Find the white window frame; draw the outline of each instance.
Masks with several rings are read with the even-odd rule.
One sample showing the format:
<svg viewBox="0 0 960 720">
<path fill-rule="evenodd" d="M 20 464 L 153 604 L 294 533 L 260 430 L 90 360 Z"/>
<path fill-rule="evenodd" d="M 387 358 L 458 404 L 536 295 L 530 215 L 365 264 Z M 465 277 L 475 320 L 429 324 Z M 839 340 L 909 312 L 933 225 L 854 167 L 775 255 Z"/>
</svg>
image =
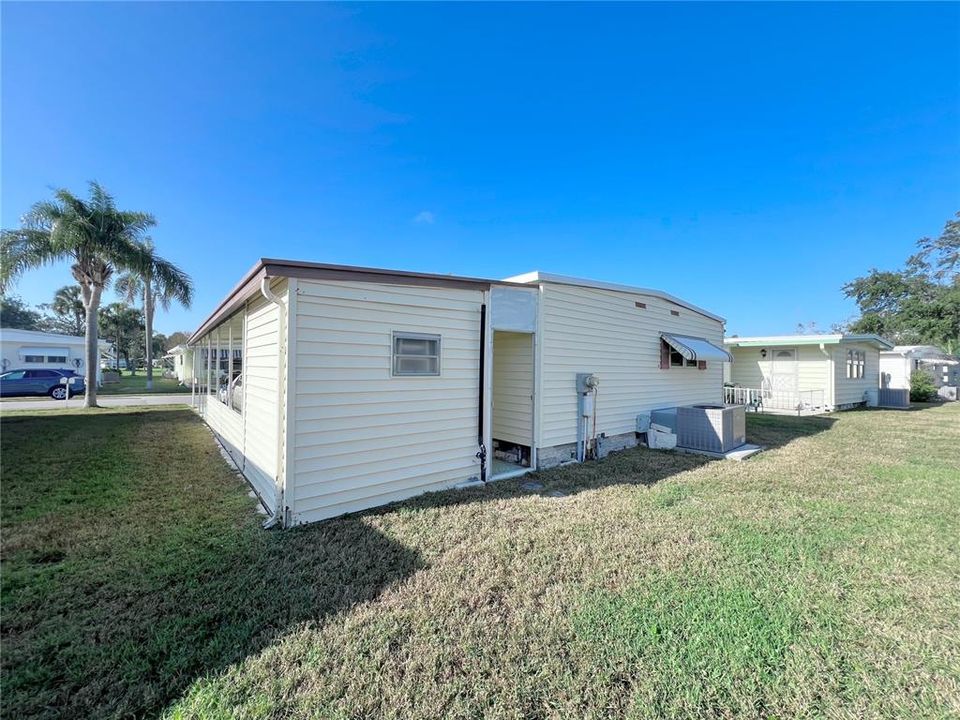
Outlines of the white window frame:
<svg viewBox="0 0 960 720">
<path fill-rule="evenodd" d="M 426 377 L 440 377 L 442 373 L 442 337 L 438 334 L 434 334 L 400 331 L 392 331 L 391 336 L 391 376 L 407 378 Z M 398 357 L 415 357 L 419 358 L 430 357 L 436 357 L 436 372 L 422 373 L 397 372 L 397 361 Z M 397 339 L 425 340 L 436 342 L 436 355 L 401 355 L 397 353 Z"/>
<path fill-rule="evenodd" d="M 686 358 L 682 354 L 671 347 L 670 350 L 670 369 L 697 368 L 697 361 Z M 681 364 L 674 364 L 673 360 L 675 355 L 679 355 L 681 359 Z"/>
<path fill-rule="evenodd" d="M 866 352 L 861 350 L 849 349 L 846 356 L 846 375 L 847 379 L 860 380 L 865 379 Z"/>
</svg>

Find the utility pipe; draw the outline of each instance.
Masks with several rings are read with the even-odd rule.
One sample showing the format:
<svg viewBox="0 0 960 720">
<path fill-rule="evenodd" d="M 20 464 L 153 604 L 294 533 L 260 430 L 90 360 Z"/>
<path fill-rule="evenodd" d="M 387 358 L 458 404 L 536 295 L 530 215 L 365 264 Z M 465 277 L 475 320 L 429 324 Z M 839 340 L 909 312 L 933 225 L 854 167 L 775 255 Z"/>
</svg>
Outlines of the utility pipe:
<svg viewBox="0 0 960 720">
<path fill-rule="evenodd" d="M 261 279 L 260 290 L 264 298 L 278 306 L 278 360 L 277 421 L 275 484 L 275 506 L 272 516 L 262 524 L 264 529 L 269 529 L 281 522 L 283 502 L 283 489 L 280 483 L 281 473 L 283 466 L 282 442 L 284 422 L 282 410 L 284 404 L 285 382 L 284 363 L 280 361 L 285 356 L 287 343 L 286 305 L 282 299 L 273 293 L 270 287 L 271 277 L 266 276 Z"/>
<path fill-rule="evenodd" d="M 478 449 L 476 456 L 480 463 L 480 477 L 482 481 L 487 482 L 487 451 L 484 441 L 484 415 L 485 387 L 484 379 L 485 375 L 486 333 L 486 325 L 487 307 L 486 303 L 482 303 L 480 309 L 479 342 L 480 346 L 478 371 L 479 379 L 477 431 Z"/>
</svg>

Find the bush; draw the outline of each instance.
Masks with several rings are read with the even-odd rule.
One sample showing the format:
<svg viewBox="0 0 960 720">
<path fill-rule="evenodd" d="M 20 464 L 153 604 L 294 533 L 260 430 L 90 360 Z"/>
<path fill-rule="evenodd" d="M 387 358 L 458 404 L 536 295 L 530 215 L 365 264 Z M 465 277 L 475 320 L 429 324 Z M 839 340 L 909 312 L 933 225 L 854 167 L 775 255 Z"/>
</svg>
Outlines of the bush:
<svg viewBox="0 0 960 720">
<path fill-rule="evenodd" d="M 916 370 L 911 374 L 910 381 L 910 400 L 916 402 L 926 402 L 936 396 L 937 390 L 933 377 L 928 372 L 920 370 Z"/>
</svg>

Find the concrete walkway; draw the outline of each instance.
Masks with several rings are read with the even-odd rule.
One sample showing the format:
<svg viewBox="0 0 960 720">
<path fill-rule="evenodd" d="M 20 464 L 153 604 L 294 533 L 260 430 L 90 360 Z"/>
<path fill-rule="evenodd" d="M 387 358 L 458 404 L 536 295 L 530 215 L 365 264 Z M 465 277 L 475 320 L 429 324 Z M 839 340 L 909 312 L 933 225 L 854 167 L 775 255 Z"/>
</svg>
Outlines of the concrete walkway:
<svg viewBox="0 0 960 720">
<path fill-rule="evenodd" d="M 190 405 L 190 393 L 166 394 L 156 394 L 139 395 L 98 395 L 98 404 L 104 407 L 122 407 L 142 405 L 164 405 L 179 404 Z M 72 398 L 68 401 L 62 400 L 58 401 L 51 398 L 10 398 L 0 401 L 0 413 L 8 411 L 21 410 L 48 410 L 81 408 L 83 404 L 83 396 Z"/>
</svg>

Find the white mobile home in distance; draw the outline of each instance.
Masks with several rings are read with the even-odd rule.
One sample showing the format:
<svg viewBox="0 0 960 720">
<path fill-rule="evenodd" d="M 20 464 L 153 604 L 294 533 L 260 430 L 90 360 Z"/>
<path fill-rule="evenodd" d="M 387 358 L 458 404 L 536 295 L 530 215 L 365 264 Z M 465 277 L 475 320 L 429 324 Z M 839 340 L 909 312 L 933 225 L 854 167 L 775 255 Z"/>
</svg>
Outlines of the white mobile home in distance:
<svg viewBox="0 0 960 720">
<path fill-rule="evenodd" d="M 0 333 L 0 363 L 3 371 L 22 368 L 29 369 L 63 369 L 72 370 L 81 375 L 85 373 L 85 337 L 37 331 L 4 328 Z M 112 344 L 104 340 L 99 340 L 99 357 L 103 357 L 112 351 Z M 97 378 L 100 383 L 102 375 L 98 365 Z"/>
<path fill-rule="evenodd" d="M 731 387 L 725 388 L 726 400 L 731 402 L 762 405 L 765 410 L 799 411 L 825 411 L 848 408 L 868 403 L 868 391 L 876 392 L 880 386 L 879 365 L 880 351 L 892 347 L 891 343 L 874 335 L 833 334 L 753 337 L 727 337 L 724 342 L 734 358 L 725 378 Z"/>
<path fill-rule="evenodd" d="M 880 353 L 881 387 L 910 389 L 911 375 L 914 371 L 921 370 L 929 374 L 938 388 L 960 386 L 960 358 L 948 354 L 939 347 L 926 345 L 901 345 Z"/>
<path fill-rule="evenodd" d="M 582 456 L 634 445 L 637 414 L 664 406 L 722 402 L 723 319 L 663 292 L 534 273 L 502 281 L 277 260 L 260 260 L 192 336 L 194 405 L 228 450 L 276 521 L 286 526 L 318 520 L 465 483 L 499 479 Z"/>
<path fill-rule="evenodd" d="M 193 351 L 188 345 L 180 344 L 169 350 L 163 359 L 171 363 L 173 374 L 180 384 L 188 384 L 193 372 Z"/>
</svg>

